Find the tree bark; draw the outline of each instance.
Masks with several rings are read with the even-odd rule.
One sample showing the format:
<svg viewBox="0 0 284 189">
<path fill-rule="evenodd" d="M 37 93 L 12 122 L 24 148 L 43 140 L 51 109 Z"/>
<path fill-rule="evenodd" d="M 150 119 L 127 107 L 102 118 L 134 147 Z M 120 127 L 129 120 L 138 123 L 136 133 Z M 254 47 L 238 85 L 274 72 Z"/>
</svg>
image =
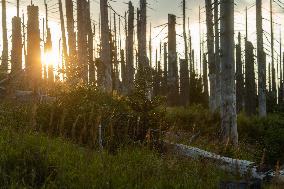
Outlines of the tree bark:
<svg viewBox="0 0 284 189">
<path fill-rule="evenodd" d="M 205 0 L 206 8 L 206 14 L 207 34 L 207 42 L 208 56 L 209 74 L 210 90 L 209 103 L 209 107 L 212 112 L 214 112 L 217 110 L 216 99 L 216 67 L 215 63 L 214 46 L 214 30 L 213 26 L 212 1 L 210 0 Z M 207 77 L 207 74 L 206 76 L 204 75 L 203 77 Z M 203 69 L 205 69 L 204 66 Z"/>
<path fill-rule="evenodd" d="M 263 40 L 262 15 L 262 0 L 256 0 L 256 19 L 257 39 L 257 54 L 258 74 L 258 100 L 259 110 L 259 114 L 261 117 L 265 117 L 267 116 L 266 103 L 266 61 L 264 60 L 265 56 L 264 55 L 263 44 Z"/>
<path fill-rule="evenodd" d="M 128 5 L 129 9 L 128 14 L 128 21 L 127 34 L 126 49 L 127 47 L 126 64 L 126 87 L 127 93 L 133 88 L 134 80 L 135 69 L 134 68 L 134 57 L 133 53 L 134 51 L 133 47 L 134 39 L 134 8 L 131 1 L 129 1 Z"/>
<path fill-rule="evenodd" d="M 177 105 L 177 96 L 179 95 L 178 78 L 178 69 L 177 60 L 176 41 L 176 27 L 175 29 L 176 21 L 176 16 L 174 15 L 169 14 L 168 17 L 168 85 L 170 90 L 168 92 L 168 99 L 169 105 Z"/>
<path fill-rule="evenodd" d="M 222 130 L 223 140 L 226 144 L 231 143 L 234 145 L 238 145 L 237 119 L 236 108 L 236 100 L 235 81 L 234 54 L 234 0 L 221 0 L 221 7 L 220 11 L 221 15 L 221 86 L 222 90 L 221 95 L 221 126 Z"/>
<path fill-rule="evenodd" d="M 7 30 L 6 13 L 6 0 L 2 0 L 2 31 L 3 43 L 2 60 L 2 65 L 1 63 L 2 70 L 0 71 L 4 71 L 2 72 L 6 73 L 8 72 L 8 43 Z"/>
<path fill-rule="evenodd" d="M 101 21 L 101 37 L 102 45 L 101 43 L 102 48 L 101 55 L 101 59 L 102 65 L 99 66 L 101 67 L 100 69 L 101 75 L 102 73 L 101 81 L 99 81 L 99 84 L 103 90 L 109 93 L 113 92 L 112 91 L 112 80 L 111 73 L 112 67 L 111 63 L 110 44 L 109 38 L 110 34 L 109 35 L 108 15 L 108 0 L 100 0 Z"/>
</svg>

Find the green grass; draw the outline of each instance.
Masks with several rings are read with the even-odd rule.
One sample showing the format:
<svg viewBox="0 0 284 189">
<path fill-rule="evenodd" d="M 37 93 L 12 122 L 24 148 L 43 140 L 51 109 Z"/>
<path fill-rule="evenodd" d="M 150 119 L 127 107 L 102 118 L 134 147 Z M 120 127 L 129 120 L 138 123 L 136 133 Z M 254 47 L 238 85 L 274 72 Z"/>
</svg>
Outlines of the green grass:
<svg viewBox="0 0 284 189">
<path fill-rule="evenodd" d="M 7 188 L 209 188 L 218 188 L 219 181 L 228 179 L 233 177 L 216 168 L 208 162 L 193 161 L 186 159 L 181 159 L 170 156 L 163 156 L 156 152 L 145 147 L 125 147 L 121 149 L 115 154 L 110 154 L 106 152 L 97 152 L 86 149 L 61 139 L 49 139 L 48 137 L 38 134 L 31 134 L 19 133 L 5 129 L 0 131 L 0 186 Z"/>
</svg>

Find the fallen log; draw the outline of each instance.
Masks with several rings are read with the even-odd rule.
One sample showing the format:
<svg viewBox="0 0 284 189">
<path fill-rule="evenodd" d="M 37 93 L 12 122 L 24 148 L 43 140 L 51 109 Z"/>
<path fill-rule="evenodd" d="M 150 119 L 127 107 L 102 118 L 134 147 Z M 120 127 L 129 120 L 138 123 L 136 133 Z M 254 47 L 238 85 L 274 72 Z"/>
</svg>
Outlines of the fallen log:
<svg viewBox="0 0 284 189">
<path fill-rule="evenodd" d="M 166 142 L 164 142 L 164 143 L 166 150 L 175 154 L 185 157 L 189 157 L 195 159 L 207 159 L 217 164 L 222 169 L 229 172 L 233 173 L 237 173 L 241 175 L 242 176 L 246 176 L 248 175 L 255 179 L 266 180 L 276 179 L 277 181 L 284 182 L 284 170 L 277 171 L 277 172 L 273 170 L 270 170 L 266 172 L 260 172 L 255 162 L 244 160 L 235 159 L 227 157 L 224 157 L 214 153 L 210 152 L 194 147 L 187 146 L 182 144 L 177 144 Z"/>
</svg>

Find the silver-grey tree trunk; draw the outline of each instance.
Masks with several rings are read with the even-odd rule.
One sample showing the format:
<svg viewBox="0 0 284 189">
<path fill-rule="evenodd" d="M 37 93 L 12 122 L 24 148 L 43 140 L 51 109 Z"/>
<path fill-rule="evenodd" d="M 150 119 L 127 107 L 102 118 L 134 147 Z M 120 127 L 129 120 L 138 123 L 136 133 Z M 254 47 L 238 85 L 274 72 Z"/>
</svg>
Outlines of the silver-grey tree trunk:
<svg viewBox="0 0 284 189">
<path fill-rule="evenodd" d="M 215 55 L 216 77 L 216 105 L 217 109 L 220 109 L 221 93 L 220 75 L 220 55 L 219 57 L 220 49 L 220 45 L 219 28 L 219 0 L 215 0 L 214 5 L 214 19 L 215 37 Z"/>
<path fill-rule="evenodd" d="M 234 43 L 234 0 L 221 0 L 221 6 L 220 10 L 221 16 L 221 73 L 221 126 L 222 130 L 223 142 L 232 144 L 237 145 L 238 143 L 237 119 L 236 108 L 236 99 L 235 78 L 235 74 Z"/>
<path fill-rule="evenodd" d="M 216 68 L 215 64 L 214 45 L 214 30 L 213 26 L 212 1 L 210 0 L 205 0 L 206 10 L 206 14 L 207 34 L 207 44 L 208 54 L 209 74 L 210 89 L 209 102 L 209 107 L 212 112 L 215 112 L 217 108 L 216 101 Z M 205 77 L 207 77 L 207 75 L 202 76 Z"/>
<path fill-rule="evenodd" d="M 111 61 L 110 47 L 109 36 L 108 14 L 108 0 L 100 0 L 101 21 L 101 39 L 102 45 L 101 43 L 102 48 L 101 55 L 101 63 L 102 61 L 101 69 L 102 73 L 101 74 L 101 79 L 100 83 L 99 83 L 103 90 L 110 93 L 111 91 L 112 93 L 112 81 L 111 72 L 112 68 Z"/>
<path fill-rule="evenodd" d="M 262 18 L 262 0 L 256 0 L 256 19 L 257 39 L 257 54 L 258 74 L 258 95 L 259 111 L 259 115 L 262 117 L 266 117 L 267 113 L 266 108 L 266 61 L 264 60 L 265 56 L 264 57 L 263 42 L 263 37 Z"/>
<path fill-rule="evenodd" d="M 1 63 L 2 70 L 0 71 L 7 73 L 8 69 L 8 43 L 7 30 L 6 13 L 6 0 L 2 0 L 2 31 L 3 43 L 2 60 L 2 65 Z"/>
</svg>

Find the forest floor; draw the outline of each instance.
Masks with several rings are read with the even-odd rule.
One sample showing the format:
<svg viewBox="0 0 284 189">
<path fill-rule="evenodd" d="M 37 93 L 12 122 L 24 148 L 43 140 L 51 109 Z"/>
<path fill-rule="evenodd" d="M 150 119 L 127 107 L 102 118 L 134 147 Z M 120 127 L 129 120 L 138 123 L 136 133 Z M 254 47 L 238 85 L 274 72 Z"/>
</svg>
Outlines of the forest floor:
<svg viewBox="0 0 284 189">
<path fill-rule="evenodd" d="M 125 102 L 121 103 L 121 98 L 106 105 L 104 99 L 100 98 L 105 107 L 114 107 L 117 112 L 112 115 L 114 122 L 108 123 L 111 127 L 110 141 L 103 150 L 95 146 L 89 146 L 88 137 L 82 138 L 81 129 L 71 134 L 60 135 L 51 123 L 56 123 L 60 128 L 63 117 L 67 125 L 73 124 L 71 130 L 79 128 L 78 111 L 85 111 L 81 105 L 77 111 L 75 105 L 84 103 L 79 101 L 70 106 L 69 115 L 57 116 L 61 111 L 57 111 L 58 105 L 38 105 L 34 109 L 34 104 L 3 102 L 0 105 L 0 185 L 6 188 L 59 188 L 63 186 L 67 188 L 199 188 L 219 188 L 221 182 L 234 181 L 246 181 L 250 180 L 249 176 L 246 178 L 223 171 L 214 163 L 203 159 L 195 160 L 164 153 L 158 147 L 154 147 L 146 142 L 122 142 L 123 144 L 117 146 L 113 138 L 118 141 L 127 136 L 114 129 L 113 125 L 121 123 L 125 126 L 128 121 L 124 119 L 126 110 L 133 117 L 133 110 L 125 109 Z M 220 145 L 219 139 L 219 127 L 220 123 L 219 116 L 211 113 L 200 106 L 194 106 L 187 108 L 166 108 L 158 106 L 159 110 L 155 110 L 153 114 L 155 118 L 147 117 L 153 122 L 146 122 L 152 125 L 161 109 L 164 116 L 162 120 L 163 126 L 159 140 L 166 140 L 171 142 L 194 146 L 229 157 L 249 160 L 273 170 L 278 161 L 280 165 L 284 163 L 284 113 L 274 113 L 263 119 L 256 117 L 249 118 L 242 114 L 239 115 L 238 120 L 240 144 L 238 149 Z M 263 188 L 274 189 L 281 189 L 282 185 L 275 182 L 263 183 Z M 45 129 L 45 125 L 52 127 L 52 131 Z M 63 129 L 59 129 L 59 133 L 67 127 L 64 125 Z M 71 100 L 75 102 L 73 98 L 78 97 L 74 94 Z M 87 112 L 94 112 L 91 108 Z M 112 132 L 119 132 L 117 136 Z M 122 110 L 124 117 L 120 115 Z M 150 109 L 148 113 L 154 111 Z M 78 94 L 82 95 L 82 91 Z"/>
</svg>

